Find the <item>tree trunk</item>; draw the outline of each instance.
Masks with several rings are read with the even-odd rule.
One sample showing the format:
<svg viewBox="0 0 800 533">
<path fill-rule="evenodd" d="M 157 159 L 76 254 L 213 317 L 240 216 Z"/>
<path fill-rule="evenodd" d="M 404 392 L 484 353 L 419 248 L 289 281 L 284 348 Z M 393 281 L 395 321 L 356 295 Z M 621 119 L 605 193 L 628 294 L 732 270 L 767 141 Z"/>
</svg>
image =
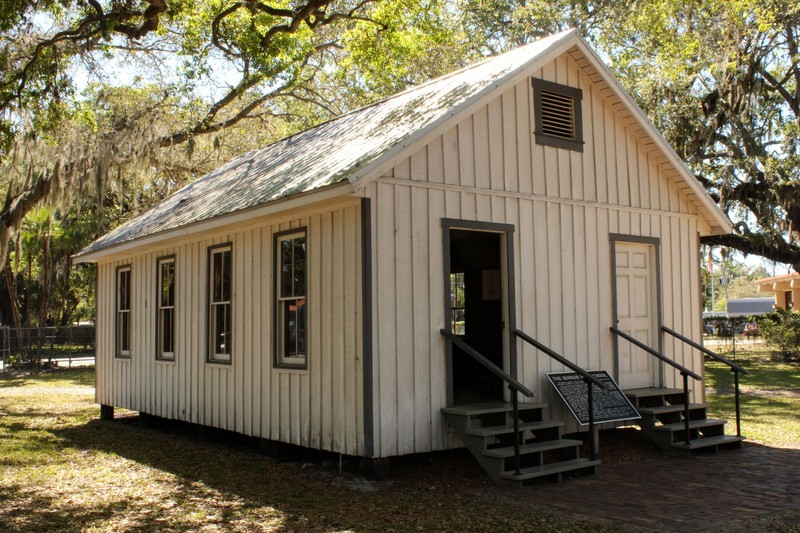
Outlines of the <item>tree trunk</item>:
<svg viewBox="0 0 800 533">
<path fill-rule="evenodd" d="M 19 308 L 15 281 L 10 266 L 10 262 L 6 260 L 6 264 L 3 271 L 11 307 L 14 326 L 17 330 L 17 342 L 20 355 L 22 360 L 29 360 L 29 352 L 27 343 L 21 338 L 22 324 Z"/>
</svg>

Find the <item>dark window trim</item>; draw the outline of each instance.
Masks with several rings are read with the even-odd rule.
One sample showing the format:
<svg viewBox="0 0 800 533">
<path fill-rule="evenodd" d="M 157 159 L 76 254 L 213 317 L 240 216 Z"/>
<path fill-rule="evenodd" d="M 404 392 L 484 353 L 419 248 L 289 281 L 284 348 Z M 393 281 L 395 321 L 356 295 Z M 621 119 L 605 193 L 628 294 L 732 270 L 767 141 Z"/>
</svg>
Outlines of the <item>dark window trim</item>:
<svg viewBox="0 0 800 533">
<path fill-rule="evenodd" d="M 364 457 L 373 457 L 375 445 L 374 424 L 374 408 L 375 402 L 374 393 L 373 334 L 373 314 L 372 309 L 373 293 L 372 258 L 373 257 L 372 236 L 371 199 L 367 197 L 361 199 L 361 257 L 362 279 L 362 336 L 363 406 L 364 450 Z"/>
<path fill-rule="evenodd" d="M 129 262 L 128 264 L 117 266 L 115 270 L 114 297 L 114 352 L 116 358 L 127 359 L 131 359 L 132 319 L 132 307 L 131 303 L 132 289 L 132 267 Z M 120 273 L 123 271 L 129 271 L 128 290 L 128 349 L 127 353 L 123 353 L 121 349 L 119 325 L 120 312 L 119 303 L 119 291 Z"/>
<path fill-rule="evenodd" d="M 155 315 L 155 359 L 159 361 L 170 362 L 174 362 L 176 349 L 175 342 L 176 317 L 177 299 L 177 267 L 176 254 L 171 254 L 164 256 L 156 257 L 156 297 L 154 301 Z M 175 272 L 173 281 L 174 285 L 173 289 L 174 293 L 173 312 L 173 351 L 171 357 L 162 357 L 160 351 L 161 341 L 160 336 L 159 317 L 161 309 L 161 263 L 171 261 Z"/>
<path fill-rule="evenodd" d="M 584 148 L 584 141 L 582 125 L 582 89 L 576 88 L 552 82 L 538 78 L 531 78 L 532 86 L 534 94 L 533 99 L 535 126 L 534 134 L 537 144 L 583 152 Z M 542 120 L 541 93 L 543 91 L 558 94 L 572 98 L 574 103 L 575 125 L 576 140 L 571 140 L 543 133 L 542 129 Z"/>
<path fill-rule="evenodd" d="M 234 269 L 233 242 L 229 241 L 215 245 L 209 246 L 207 250 L 206 289 L 207 294 L 206 303 L 206 363 L 211 364 L 231 366 L 233 359 L 233 322 L 234 309 L 233 300 L 234 292 L 233 273 Z M 213 296 L 212 292 L 211 283 L 212 260 L 213 254 L 226 248 L 231 252 L 231 293 L 230 297 L 231 315 L 231 341 L 230 356 L 228 360 L 220 360 L 212 358 L 211 325 L 211 305 Z"/>
<path fill-rule="evenodd" d="M 306 266 L 305 275 L 306 321 L 306 333 L 308 330 L 308 292 L 309 288 L 308 279 L 309 275 L 308 270 L 308 262 L 309 244 L 307 226 L 302 226 L 297 228 L 277 232 L 273 234 L 273 344 L 273 368 L 281 369 L 308 370 L 308 352 L 305 356 L 302 363 L 294 364 L 282 362 L 279 351 L 279 341 L 280 315 L 278 311 L 280 299 L 280 284 L 279 271 L 280 255 L 278 252 L 278 243 L 284 237 L 291 235 L 301 235 L 306 238 Z M 305 338 L 308 346 L 308 337 Z"/>
</svg>

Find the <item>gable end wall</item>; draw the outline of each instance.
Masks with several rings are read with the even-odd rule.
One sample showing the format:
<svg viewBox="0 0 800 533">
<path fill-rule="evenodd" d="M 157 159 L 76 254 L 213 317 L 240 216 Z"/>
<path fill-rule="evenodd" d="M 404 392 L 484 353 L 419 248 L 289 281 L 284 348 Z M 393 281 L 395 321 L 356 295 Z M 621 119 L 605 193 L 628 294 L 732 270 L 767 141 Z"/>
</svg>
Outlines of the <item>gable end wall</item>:
<svg viewBox="0 0 800 533">
<path fill-rule="evenodd" d="M 534 144 L 531 79 L 498 90 L 497 97 L 405 159 L 401 159 L 363 192 L 373 200 L 375 311 L 375 455 L 390 456 L 459 446 L 458 441 L 446 427 L 439 410 L 446 402 L 444 342 L 438 330 L 444 327 L 442 218 L 463 219 L 515 225 L 516 326 L 585 368 L 613 370 L 613 339 L 609 329 L 612 312 L 611 233 L 653 237 L 660 240 L 662 323 L 700 340 L 699 232 L 706 228 L 696 209 L 680 191 L 677 176 L 605 86 L 595 83 L 568 53 L 531 75 L 583 89 L 583 153 Z M 555 415 L 567 420 L 569 432 L 578 429 L 552 399 L 545 372 L 564 370 L 520 341 L 518 345 L 520 377 L 537 393 L 537 401 L 551 402 Z M 702 373 L 702 358 L 665 337 L 663 353 Z M 667 387 L 680 383 L 680 376 L 669 370 L 664 377 Z M 695 383 L 693 394 L 700 401 L 704 395 L 702 384 Z"/>
</svg>

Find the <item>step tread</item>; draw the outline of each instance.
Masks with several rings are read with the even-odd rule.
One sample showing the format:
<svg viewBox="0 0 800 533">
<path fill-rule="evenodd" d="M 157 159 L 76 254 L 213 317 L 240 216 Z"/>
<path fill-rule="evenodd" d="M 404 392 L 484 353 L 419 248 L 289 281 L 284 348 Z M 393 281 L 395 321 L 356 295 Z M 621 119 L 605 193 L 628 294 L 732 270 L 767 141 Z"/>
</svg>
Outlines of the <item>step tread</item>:
<svg viewBox="0 0 800 533">
<path fill-rule="evenodd" d="M 690 429 L 695 429 L 699 428 L 725 425 L 728 421 L 724 419 L 701 419 L 699 420 L 690 420 L 689 425 Z M 685 422 L 680 422 L 676 423 L 666 424 L 656 426 L 654 429 L 657 431 L 671 431 L 671 432 L 684 430 L 685 426 Z"/>
<path fill-rule="evenodd" d="M 518 481 L 522 481 L 559 473 L 567 472 L 589 467 L 600 465 L 600 460 L 592 460 L 584 458 L 569 460 L 532 467 L 522 468 L 519 475 L 515 474 L 514 470 L 505 471 L 500 473 L 500 478 Z"/>
<path fill-rule="evenodd" d="M 654 414 L 654 415 L 671 413 L 684 411 L 684 404 L 678 404 L 676 405 L 649 407 L 644 407 L 638 408 L 639 414 Z M 689 408 L 692 410 L 706 409 L 710 406 L 707 404 L 694 404 L 690 403 Z"/>
<path fill-rule="evenodd" d="M 473 416 L 505 412 L 511 412 L 513 408 L 511 403 L 501 402 L 493 402 L 489 403 L 467 404 L 442 408 L 441 411 L 446 414 L 466 416 Z M 538 409 L 542 409 L 546 408 L 548 404 L 544 403 L 539 403 L 519 402 L 519 411 Z"/>
<path fill-rule="evenodd" d="M 482 437 L 499 435 L 504 434 L 513 434 L 514 430 L 513 425 L 499 425 L 497 426 L 491 426 L 476 428 L 472 428 L 465 431 L 465 434 L 469 435 Z M 550 421 L 524 422 L 520 422 L 519 427 L 519 431 L 545 429 L 565 426 L 564 422 L 548 420 Z"/>
<path fill-rule="evenodd" d="M 641 398 L 659 396 L 670 396 L 684 393 L 684 389 L 659 388 L 647 387 L 649 388 L 629 389 L 622 392 L 629 398 Z"/>
<path fill-rule="evenodd" d="M 722 435 L 718 436 L 707 437 L 703 438 L 690 440 L 690 444 L 687 446 L 685 442 L 679 443 L 673 443 L 672 447 L 677 449 L 690 450 L 700 449 L 712 446 L 730 444 L 745 441 L 744 437 L 740 437 L 731 435 Z"/>
<path fill-rule="evenodd" d="M 582 445 L 584 443 L 580 440 L 568 439 L 558 439 L 556 440 L 523 444 L 520 445 L 520 454 L 534 453 Z M 483 451 L 483 455 L 496 458 L 505 458 L 514 456 L 514 446 L 494 448 Z"/>
</svg>

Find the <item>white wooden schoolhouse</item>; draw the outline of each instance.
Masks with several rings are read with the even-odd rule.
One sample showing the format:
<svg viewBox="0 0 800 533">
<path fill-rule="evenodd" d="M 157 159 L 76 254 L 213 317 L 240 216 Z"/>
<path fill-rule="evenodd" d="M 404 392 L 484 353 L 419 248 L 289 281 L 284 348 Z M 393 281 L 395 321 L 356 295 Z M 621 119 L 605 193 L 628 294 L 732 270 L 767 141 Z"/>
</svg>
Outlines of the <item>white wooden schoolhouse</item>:
<svg viewBox="0 0 800 533">
<path fill-rule="evenodd" d="M 569 30 L 502 54 L 357 110 L 233 160 L 89 245 L 76 259 L 97 264 L 97 400 L 107 416 L 114 406 L 271 440 L 371 459 L 469 446 L 495 478 L 520 479 L 590 468 L 598 462 L 581 457 L 580 442 L 561 437 L 583 429 L 555 394 L 545 374 L 570 370 L 520 337 L 526 334 L 583 370 L 606 370 L 631 397 L 640 409 L 683 403 L 681 367 L 702 378 L 702 353 L 660 329 L 666 326 L 695 342 L 702 342 L 699 237 L 731 231 L 730 222 L 581 36 Z M 520 404 L 522 472 L 508 473 L 511 381 L 534 393 Z M 669 442 L 724 444 L 732 439 L 694 422 Z M 678 369 L 637 347 L 619 333 L 636 339 L 678 365 Z M 705 395 L 702 380 L 691 379 L 689 392 L 700 403 Z M 466 352 L 477 351 L 495 368 L 486 367 Z M 677 420 L 656 416 L 653 423 L 664 426 Z"/>
</svg>

